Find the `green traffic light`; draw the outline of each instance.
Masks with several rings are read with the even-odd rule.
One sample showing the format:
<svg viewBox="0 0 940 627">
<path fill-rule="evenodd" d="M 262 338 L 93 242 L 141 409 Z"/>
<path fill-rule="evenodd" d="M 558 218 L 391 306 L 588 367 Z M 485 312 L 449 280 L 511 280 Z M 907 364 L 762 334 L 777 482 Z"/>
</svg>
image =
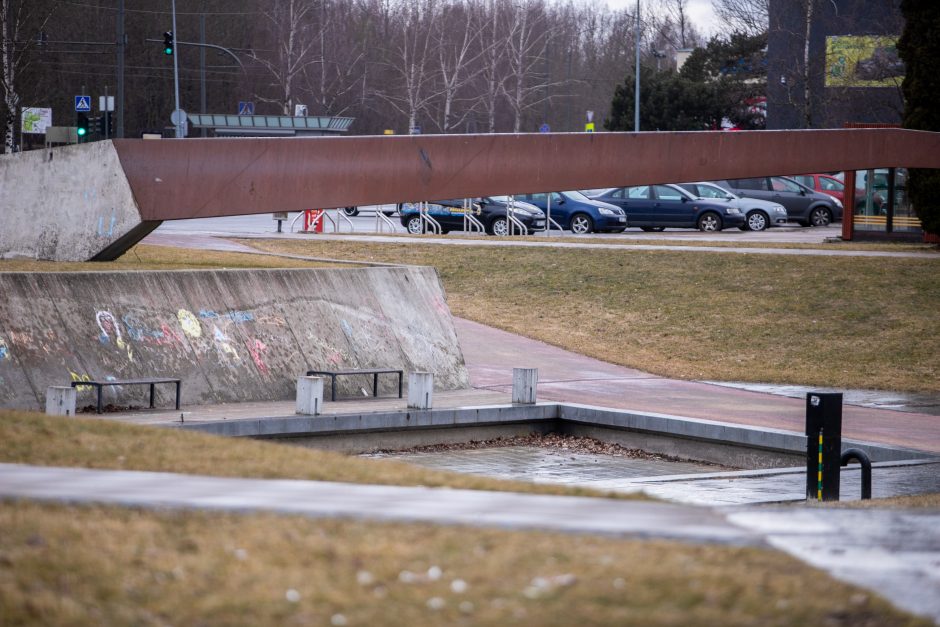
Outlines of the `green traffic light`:
<svg viewBox="0 0 940 627">
<path fill-rule="evenodd" d="M 78 127 L 77 130 L 77 134 L 78 136 L 82 136 L 86 135 L 87 131 L 86 129 L 82 127 Z"/>
<path fill-rule="evenodd" d="M 173 52 L 173 48 L 168 46 L 169 47 L 165 47 L 164 52 L 164 54 L 168 56 L 172 56 Z"/>
</svg>

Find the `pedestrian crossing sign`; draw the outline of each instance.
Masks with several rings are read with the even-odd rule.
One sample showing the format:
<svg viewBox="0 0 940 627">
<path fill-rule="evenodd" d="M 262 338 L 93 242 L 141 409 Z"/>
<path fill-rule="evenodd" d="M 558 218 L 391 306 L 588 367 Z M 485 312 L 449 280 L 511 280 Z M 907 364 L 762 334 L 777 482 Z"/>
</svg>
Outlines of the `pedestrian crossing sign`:
<svg viewBox="0 0 940 627">
<path fill-rule="evenodd" d="M 91 112 L 91 100 L 90 96 L 84 95 L 74 95 L 75 111 L 78 112 Z"/>
</svg>

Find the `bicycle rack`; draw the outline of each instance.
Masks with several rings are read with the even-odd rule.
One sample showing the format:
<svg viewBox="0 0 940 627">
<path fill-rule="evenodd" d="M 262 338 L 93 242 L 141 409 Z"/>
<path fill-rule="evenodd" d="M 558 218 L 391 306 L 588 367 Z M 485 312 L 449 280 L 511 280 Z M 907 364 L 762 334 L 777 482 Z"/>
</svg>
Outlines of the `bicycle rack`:
<svg viewBox="0 0 940 627">
<path fill-rule="evenodd" d="M 294 217 L 290 224 L 289 228 L 289 232 L 293 234 L 294 227 L 296 223 L 300 218 L 304 216 L 304 212 L 302 210 L 298 215 Z"/>
<path fill-rule="evenodd" d="M 421 230 L 426 233 L 429 228 L 432 233 L 439 235 L 442 235 L 442 228 L 439 222 L 428 214 L 428 201 L 422 201 L 419 206 L 419 216 L 424 228 Z"/>
<path fill-rule="evenodd" d="M 328 215 L 328 211 L 324 210 L 314 219 L 310 226 L 316 232 L 317 224 L 325 219 L 331 223 L 333 228 L 333 232 L 338 232 L 336 221 Z M 326 224 L 324 221 L 323 233 L 327 232 L 325 225 Z"/>
<path fill-rule="evenodd" d="M 861 500 L 871 500 L 871 460 L 863 450 L 852 448 L 844 451 L 841 456 L 841 466 L 846 467 L 852 459 L 856 459 L 861 465 Z"/>
<path fill-rule="evenodd" d="M 564 228 L 552 218 L 547 218 L 547 226 L 546 231 L 549 235 L 552 228 L 554 228 L 563 232 Z"/>
<path fill-rule="evenodd" d="M 515 211 L 514 204 L 515 203 L 514 196 L 510 195 L 507 205 L 507 216 L 508 236 L 515 236 L 514 227 L 518 227 L 519 231 L 521 235 L 528 235 L 528 230 L 522 222 L 514 215 Z"/>
<path fill-rule="evenodd" d="M 464 199 L 463 227 L 465 232 L 477 233 L 481 234 L 485 233 L 485 227 L 481 221 L 473 215 L 473 211 L 475 204 L 468 199 Z"/>
<path fill-rule="evenodd" d="M 337 208 L 336 211 L 338 216 L 343 220 L 349 224 L 350 228 L 350 232 L 355 232 L 355 226 L 354 224 L 341 208 Z M 339 223 L 334 221 L 335 228 L 334 232 L 338 233 L 340 232 Z"/>
<path fill-rule="evenodd" d="M 381 206 L 375 210 L 376 218 L 376 232 L 381 233 L 384 226 L 388 226 L 391 233 L 396 232 L 396 227 L 393 221 L 383 213 Z"/>
</svg>

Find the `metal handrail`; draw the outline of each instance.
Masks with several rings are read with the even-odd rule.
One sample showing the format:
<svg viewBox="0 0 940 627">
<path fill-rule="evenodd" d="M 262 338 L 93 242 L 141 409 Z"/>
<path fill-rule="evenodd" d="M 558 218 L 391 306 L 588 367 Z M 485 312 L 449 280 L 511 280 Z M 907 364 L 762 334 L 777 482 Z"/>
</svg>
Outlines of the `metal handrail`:
<svg viewBox="0 0 940 627">
<path fill-rule="evenodd" d="M 442 235 L 442 228 L 439 222 L 434 218 L 429 215 L 428 202 L 424 201 L 419 204 L 419 218 L 423 224 L 427 225 L 434 234 L 438 235 Z M 426 233 L 426 228 L 421 229 Z"/>
<path fill-rule="evenodd" d="M 485 227 L 483 223 L 472 214 L 475 203 L 471 203 L 469 199 L 464 199 L 463 227 L 465 232 L 479 233 L 480 234 L 485 233 Z"/>
<path fill-rule="evenodd" d="M 851 448 L 844 451 L 841 456 L 841 466 L 846 467 L 852 459 L 856 459 L 861 465 L 861 500 L 870 500 L 872 491 L 871 485 L 872 481 L 872 475 L 871 462 L 869 457 L 864 451 L 855 448 Z"/>
</svg>

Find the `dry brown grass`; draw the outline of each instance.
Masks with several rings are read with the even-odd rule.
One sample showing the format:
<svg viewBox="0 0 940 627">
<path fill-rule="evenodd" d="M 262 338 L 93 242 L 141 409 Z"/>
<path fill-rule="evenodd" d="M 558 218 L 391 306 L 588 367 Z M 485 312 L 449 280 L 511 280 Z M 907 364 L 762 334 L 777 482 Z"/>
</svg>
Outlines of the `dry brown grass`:
<svg viewBox="0 0 940 627">
<path fill-rule="evenodd" d="M 785 555 L 769 550 L 568 535 L 338 520 L 311 520 L 298 517 L 187 512 L 156 512 L 114 508 L 43 505 L 22 502 L 0 504 L 0 614 L 5 625 L 170 625 L 331 625 L 595 625 L 821 625 L 882 626 L 931 624 L 897 611 L 875 595 L 837 581 Z"/>
<path fill-rule="evenodd" d="M 492 479 L 482 476 L 430 470 L 398 461 L 368 459 L 271 442 L 215 436 L 196 432 L 131 425 L 98 419 L 52 417 L 37 413 L 0 410 L 0 461 L 33 465 L 170 472 L 216 476 L 316 480 L 389 485 L 407 485 L 574 495 L 609 496 L 644 499 L 642 494 L 612 494 L 583 488 Z"/>
<path fill-rule="evenodd" d="M 694 252 L 508 248 L 423 245 L 419 243 L 386 244 L 253 240 L 245 242 L 266 250 L 344 259 L 431 265 L 439 269 L 454 314 L 603 360 L 675 378 L 800 384 L 848 388 L 938 392 L 940 388 L 940 319 L 935 315 L 940 307 L 940 259 L 913 259 L 725 254 Z"/>
<path fill-rule="evenodd" d="M 257 254 L 200 250 L 148 245 L 137 245 L 115 262 L 57 262 L 20 259 L 10 260 L 0 260 L 0 272 L 28 271 L 33 272 L 66 272 L 150 270 L 209 269 L 234 268 L 296 268 L 331 267 L 337 264 L 299 260 Z"/>
</svg>

